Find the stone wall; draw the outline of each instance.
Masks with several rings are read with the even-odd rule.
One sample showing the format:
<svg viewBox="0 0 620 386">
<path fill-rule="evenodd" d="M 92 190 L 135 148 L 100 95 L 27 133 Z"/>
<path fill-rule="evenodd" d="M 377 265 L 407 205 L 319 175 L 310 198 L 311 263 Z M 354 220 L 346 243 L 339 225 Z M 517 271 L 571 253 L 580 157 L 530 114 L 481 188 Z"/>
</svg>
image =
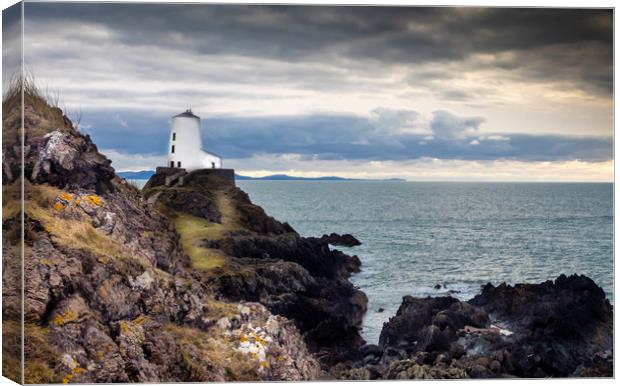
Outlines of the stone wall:
<svg viewBox="0 0 620 386">
<path fill-rule="evenodd" d="M 235 174 L 234 169 L 201 169 L 193 171 L 189 173 L 183 168 L 157 167 L 156 172 L 149 180 L 143 189 L 149 189 L 158 186 L 182 186 L 189 182 L 207 187 L 235 187 Z"/>
<path fill-rule="evenodd" d="M 220 186 L 235 187 L 235 176 L 234 169 L 200 169 L 191 172 L 188 174 L 182 177 L 182 185 L 189 182 L 198 183 L 204 186 L 211 186 L 216 187 Z"/>
</svg>

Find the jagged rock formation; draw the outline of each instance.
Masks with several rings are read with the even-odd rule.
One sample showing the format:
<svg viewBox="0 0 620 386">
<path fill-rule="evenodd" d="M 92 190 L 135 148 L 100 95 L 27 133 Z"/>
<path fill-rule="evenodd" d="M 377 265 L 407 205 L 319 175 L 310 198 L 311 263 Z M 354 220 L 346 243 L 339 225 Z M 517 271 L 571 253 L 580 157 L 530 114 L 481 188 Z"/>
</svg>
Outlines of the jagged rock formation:
<svg viewBox="0 0 620 386">
<path fill-rule="evenodd" d="M 109 160 L 99 152 L 89 137 L 78 132 L 60 110 L 51 107 L 37 94 L 27 94 L 25 110 L 25 267 L 25 383 L 82 382 L 273 380 L 317 379 L 320 375 L 319 362 L 308 351 L 299 330 L 290 320 L 270 312 L 262 305 L 240 299 L 235 302 L 216 299 L 218 295 L 194 269 L 174 224 L 134 187 L 116 176 Z M 18 381 L 20 349 L 14 338 L 19 336 L 20 292 L 19 219 L 20 215 L 19 194 L 5 194 L 3 205 L 3 296 L 4 374 Z M 19 192 L 19 121 L 19 104 L 5 100 L 3 122 L 7 141 L 3 143 L 4 193 Z"/>
<path fill-rule="evenodd" d="M 344 379 L 379 379 L 446 378 L 536 377 L 613 376 L 613 319 L 612 308 L 603 291 L 590 278 L 575 275 L 568 277 L 562 275 L 555 280 L 537 284 L 500 285 L 496 287 L 488 283 L 479 295 L 466 303 L 451 297 L 423 298 L 405 297 L 396 315 L 384 324 L 380 338 L 380 346 L 364 346 L 358 351 L 358 361 L 348 366 L 340 365 L 332 369 L 332 377 Z"/>
<path fill-rule="evenodd" d="M 231 301 L 253 301 L 262 303 L 272 312 L 293 320 L 305 337 L 308 345 L 328 365 L 347 357 L 351 349 L 364 344 L 358 332 L 367 303 L 365 293 L 355 289 L 348 280 L 351 273 L 359 271 L 360 263 L 358 258 L 330 249 L 326 240 L 300 237 L 288 224 L 279 222 L 266 214 L 261 208 L 252 204 L 247 194 L 230 183 L 223 183 L 211 170 L 200 170 L 189 173 L 172 169 L 160 168 L 144 187 L 144 196 L 173 222 L 191 256 L 193 269 L 201 275 L 203 283 L 221 298 Z"/>
<path fill-rule="evenodd" d="M 345 234 L 341 235 L 336 233 L 332 233 L 328 235 L 326 234 L 321 237 L 321 240 L 333 245 L 351 247 L 361 245 L 361 242 L 351 234 Z"/>
</svg>

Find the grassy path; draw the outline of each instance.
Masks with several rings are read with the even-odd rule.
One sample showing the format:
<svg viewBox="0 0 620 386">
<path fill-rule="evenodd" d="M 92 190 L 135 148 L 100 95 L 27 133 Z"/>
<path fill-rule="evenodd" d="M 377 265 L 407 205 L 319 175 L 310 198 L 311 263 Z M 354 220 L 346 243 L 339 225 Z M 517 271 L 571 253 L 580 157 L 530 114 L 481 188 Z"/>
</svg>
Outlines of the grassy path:
<svg viewBox="0 0 620 386">
<path fill-rule="evenodd" d="M 219 267 L 224 267 L 227 262 L 227 257 L 221 250 L 205 246 L 204 240 L 220 240 L 227 232 L 241 228 L 237 221 L 237 214 L 233 204 L 225 191 L 216 191 L 216 204 L 221 214 L 221 224 L 209 222 L 208 220 L 183 213 L 178 213 L 175 219 L 175 226 L 177 231 L 181 237 L 181 245 L 190 258 L 194 269 L 207 270 Z"/>
</svg>

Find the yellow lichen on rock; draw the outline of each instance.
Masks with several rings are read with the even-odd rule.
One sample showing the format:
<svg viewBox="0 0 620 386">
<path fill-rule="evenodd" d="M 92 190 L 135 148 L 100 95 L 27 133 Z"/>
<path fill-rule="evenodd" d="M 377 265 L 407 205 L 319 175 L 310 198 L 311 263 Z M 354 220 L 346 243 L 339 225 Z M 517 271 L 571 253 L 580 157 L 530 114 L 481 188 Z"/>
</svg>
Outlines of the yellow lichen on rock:
<svg viewBox="0 0 620 386">
<path fill-rule="evenodd" d="M 54 324 L 58 326 L 60 326 L 72 321 L 76 320 L 78 315 L 72 310 L 66 310 L 65 312 L 59 313 L 56 315 L 52 322 Z"/>
<path fill-rule="evenodd" d="M 101 204 L 101 199 L 99 196 L 95 195 L 89 195 L 85 197 L 86 202 L 96 206 L 100 206 Z"/>
<path fill-rule="evenodd" d="M 69 193 L 65 192 L 64 192 L 60 194 L 59 198 L 64 201 L 69 202 L 73 201 L 73 195 Z"/>
</svg>

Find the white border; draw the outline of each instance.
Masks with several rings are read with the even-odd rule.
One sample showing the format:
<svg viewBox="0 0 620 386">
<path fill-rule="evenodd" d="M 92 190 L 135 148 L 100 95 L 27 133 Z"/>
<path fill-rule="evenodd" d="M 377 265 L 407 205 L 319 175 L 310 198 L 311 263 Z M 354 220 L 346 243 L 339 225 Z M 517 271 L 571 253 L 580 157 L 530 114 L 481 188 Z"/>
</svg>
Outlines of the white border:
<svg viewBox="0 0 620 386">
<path fill-rule="evenodd" d="M 156 0 L 133 0 L 132 3 L 205 3 L 256 4 L 300 4 L 323 5 L 376 5 L 387 6 L 391 5 L 412 6 L 470 6 L 493 7 L 548 7 L 571 8 L 615 8 L 614 1 L 594 0 L 584 1 L 572 0 L 508 1 L 479 0 L 473 1 L 457 0 L 441 1 L 390 0 L 386 1 L 370 0 L 315 0 L 311 2 L 302 0 L 272 1 L 249 0 L 241 1 L 196 1 L 188 0 L 180 1 L 170 0 L 166 1 Z M 614 379 L 571 379 L 529 380 L 523 379 L 497 380 L 474 380 L 466 381 L 467 385 L 488 385 L 497 382 L 513 385 L 527 384 L 532 385 L 541 385 L 549 381 L 558 384 L 603 385 L 614 384 Z M 620 237 L 615 231 L 620 210 L 614 205 L 614 289 L 615 299 L 620 299 L 615 282 L 619 267 L 615 264 L 616 258 L 616 246 Z M 452 382 L 447 380 L 440 381 L 373 381 L 372 385 L 388 386 L 398 382 L 398 384 L 408 384 L 425 385 L 437 382 Z M 619 35 L 614 14 L 614 75 Z M 616 356 L 620 354 L 618 339 L 614 339 L 614 375 L 616 370 Z M 2 10 L 18 2 L 14 0 L 0 0 Z M 128 1 L 65 0 L 60 2 L 107 2 L 111 3 Z M 617 176 L 615 166 L 615 150 L 618 144 L 618 138 L 614 135 L 614 182 Z M 0 385 L 16 384 L 3 376 L 0 380 Z M 620 196 L 614 185 L 614 204 L 615 204 Z M 326 382 L 304 382 L 303 385 L 316 385 L 322 384 Z M 618 326 L 618 314 L 614 311 L 614 326 Z M 618 106 L 614 103 L 614 118 L 618 113 Z M 44 2 L 47 0 L 26 0 L 26 2 Z M 261 382 L 261 384 L 275 385 L 277 382 Z M 159 383 L 158 385 L 179 385 L 176 383 Z M 614 80 L 614 97 L 618 86 Z M 253 383 L 234 383 L 238 385 L 248 385 Z M 0 20 L 0 43 L 1 39 L 1 18 Z M 614 133 L 615 135 L 615 118 L 614 120 Z M 328 383 L 343 383 L 334 381 Z M 351 383 L 362 383 L 360 382 L 347 382 Z M 614 327 L 614 338 L 616 332 Z"/>
</svg>

